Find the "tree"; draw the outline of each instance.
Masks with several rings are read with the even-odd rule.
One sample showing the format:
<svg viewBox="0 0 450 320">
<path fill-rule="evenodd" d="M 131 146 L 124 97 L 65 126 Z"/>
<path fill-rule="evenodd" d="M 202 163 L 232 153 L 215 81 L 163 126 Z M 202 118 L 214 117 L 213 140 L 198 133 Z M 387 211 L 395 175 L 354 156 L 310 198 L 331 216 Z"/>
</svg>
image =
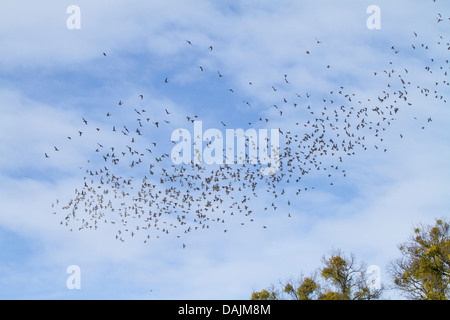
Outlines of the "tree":
<svg viewBox="0 0 450 320">
<path fill-rule="evenodd" d="M 322 260 L 325 266 L 321 271 L 321 277 L 331 284 L 331 287 L 319 296 L 319 299 L 326 300 L 368 300 L 377 299 L 381 296 L 382 288 L 374 288 L 369 286 L 366 271 L 365 273 L 366 268 L 364 264 L 357 264 L 353 253 L 347 258 L 342 251 L 335 251 L 328 258 L 324 257 Z"/>
<path fill-rule="evenodd" d="M 401 257 L 390 263 L 389 272 L 394 281 L 394 286 L 410 299 L 425 300 L 447 300 L 450 296 L 450 249 L 449 222 L 441 219 L 437 219 L 434 225 L 421 225 L 414 228 L 414 232 L 408 241 L 399 245 Z"/>
<path fill-rule="evenodd" d="M 254 292 L 251 297 L 251 300 L 277 300 L 275 292 L 269 292 L 268 290 L 264 289 L 260 292 Z"/>
<path fill-rule="evenodd" d="M 265 289 L 260 292 L 254 292 L 252 295 L 252 300 L 283 299 L 287 298 L 297 300 L 362 300 L 379 299 L 384 288 L 376 288 L 369 285 L 365 267 L 364 264 L 357 264 L 353 255 L 346 257 L 344 253 L 339 250 L 331 252 L 330 256 L 322 258 L 323 267 L 319 270 L 320 280 L 316 273 L 308 277 L 301 276 L 299 280 L 295 281 L 290 280 L 281 284 L 282 289 L 278 290 L 273 287 L 269 291 Z"/>
<path fill-rule="evenodd" d="M 295 300 L 312 300 L 317 298 L 318 293 L 319 289 L 319 285 L 316 280 L 314 274 L 313 276 L 307 277 L 300 276 L 300 279 L 296 280 L 290 280 L 283 282 L 280 281 L 279 288 L 273 285 L 268 289 L 264 289 L 259 292 L 253 292 L 251 298 L 253 300 L 284 300 L 288 299 Z"/>
</svg>

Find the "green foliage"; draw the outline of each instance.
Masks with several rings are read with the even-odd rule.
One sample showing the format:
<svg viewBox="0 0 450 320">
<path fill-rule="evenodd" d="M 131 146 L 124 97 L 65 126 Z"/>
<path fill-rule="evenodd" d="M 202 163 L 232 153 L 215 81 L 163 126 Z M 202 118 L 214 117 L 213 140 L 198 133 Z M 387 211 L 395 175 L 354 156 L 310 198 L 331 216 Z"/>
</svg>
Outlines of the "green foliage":
<svg viewBox="0 0 450 320">
<path fill-rule="evenodd" d="M 319 270 L 320 278 L 319 280 L 315 274 L 309 277 L 302 277 L 297 281 L 289 281 L 283 284 L 281 293 L 277 294 L 275 288 L 270 291 L 264 290 L 252 293 L 252 300 L 256 300 L 269 297 L 276 299 L 313 300 L 348 300 L 352 299 L 356 300 L 373 299 L 379 298 L 382 290 L 377 290 L 370 288 L 367 284 L 367 277 L 365 273 L 363 265 L 356 267 L 355 261 L 353 256 L 347 257 L 340 251 L 332 252 L 331 257 L 323 258 L 324 267 Z"/>
<path fill-rule="evenodd" d="M 402 257 L 392 262 L 390 266 L 390 272 L 395 286 L 411 299 L 430 300 L 447 300 L 450 295 L 450 246 L 449 223 L 439 218 L 434 225 L 419 226 L 414 229 L 414 233 L 408 241 L 400 245 L 399 248 Z"/>
<path fill-rule="evenodd" d="M 312 295 L 319 290 L 319 284 L 310 277 L 306 277 L 301 284 L 297 289 L 297 293 L 299 301 L 300 300 L 312 300 Z"/>
<path fill-rule="evenodd" d="M 253 292 L 251 298 L 251 300 L 277 300 L 275 292 L 270 292 L 264 289 L 262 291 L 258 292 Z"/>
<path fill-rule="evenodd" d="M 426 300 L 448 300 L 450 295 L 450 227 L 449 222 L 443 219 L 437 219 L 434 225 L 416 226 L 410 240 L 398 246 L 402 257 L 390 263 L 389 271 L 393 281 L 394 287 L 404 293 L 408 298 Z M 281 291 L 274 288 L 268 290 L 264 289 L 260 292 L 255 292 L 251 295 L 252 300 L 272 300 L 283 299 L 306 300 L 361 300 L 380 299 L 384 289 L 383 285 L 379 290 L 369 286 L 364 264 L 357 264 L 353 255 L 347 256 L 342 252 L 338 250 L 333 252 L 327 257 L 322 258 L 323 267 L 318 269 L 318 272 L 309 277 L 302 277 L 298 280 L 281 283 Z"/>
<path fill-rule="evenodd" d="M 337 292 L 329 291 L 331 290 L 327 290 L 319 296 L 318 300 L 349 300 L 349 297 L 345 295 L 343 295 Z"/>
</svg>

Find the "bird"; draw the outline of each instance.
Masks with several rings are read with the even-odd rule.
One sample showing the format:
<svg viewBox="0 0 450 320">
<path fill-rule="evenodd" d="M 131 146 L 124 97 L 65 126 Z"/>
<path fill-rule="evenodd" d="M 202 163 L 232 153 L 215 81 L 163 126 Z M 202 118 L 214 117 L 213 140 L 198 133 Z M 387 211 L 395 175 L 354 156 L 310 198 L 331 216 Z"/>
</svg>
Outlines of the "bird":
<svg viewBox="0 0 450 320">
<path fill-rule="evenodd" d="M 336 174 L 347 175 L 340 165 L 348 158 L 369 149 L 372 139 L 376 150 L 387 152 L 387 147 L 383 145 L 384 133 L 395 119 L 404 115 L 413 103 L 410 92 L 422 94 L 429 99 L 446 99 L 440 89 L 446 82 L 446 69 L 437 69 L 438 58 L 432 56 L 429 68 L 419 72 L 433 73 L 436 78 L 428 87 L 422 84 L 416 88 L 413 79 L 406 79 L 407 61 L 385 61 L 390 69 L 372 70 L 379 80 L 387 80 L 380 90 L 375 90 L 373 95 L 365 97 L 338 84 L 315 101 L 307 91 L 308 104 L 304 105 L 289 96 L 283 97 L 283 104 L 276 105 L 269 103 L 266 110 L 274 106 L 278 111 L 264 116 L 255 114 L 243 120 L 250 125 L 256 121 L 268 123 L 276 116 L 302 127 L 302 131 L 285 129 L 278 131 L 284 142 L 279 148 L 278 172 L 272 176 L 261 176 L 258 166 L 247 161 L 240 166 L 220 165 L 210 167 L 203 163 L 195 163 L 175 165 L 164 146 L 148 140 L 150 148 L 141 147 L 138 139 L 148 139 L 159 134 L 172 119 L 172 113 L 165 108 L 148 108 L 148 116 L 144 117 L 142 108 L 138 107 L 131 113 L 139 116 L 128 121 L 110 123 L 116 133 L 115 125 L 124 126 L 125 142 L 114 141 L 108 146 L 98 139 L 94 155 L 100 157 L 101 165 L 96 161 L 89 162 L 82 181 L 73 199 L 62 205 L 63 216 L 61 223 L 72 230 L 75 225 L 81 229 L 95 229 L 101 221 L 119 226 L 120 232 L 115 234 L 117 240 L 122 242 L 127 240 L 134 241 L 138 232 L 144 232 L 147 241 L 167 235 L 183 236 L 183 234 L 209 228 L 213 222 L 226 223 L 227 215 L 241 218 L 240 225 L 246 226 L 258 217 L 251 215 L 258 207 L 262 194 L 272 198 L 272 206 L 267 206 L 265 210 L 281 210 L 280 204 L 293 205 L 293 199 L 284 188 L 294 186 L 298 197 L 315 187 L 306 184 L 306 176 L 322 171 L 329 177 L 329 186 L 334 186 Z M 246 149 L 256 151 L 258 147 L 249 139 L 245 141 Z M 431 43 L 415 48 L 419 54 L 420 49 L 434 51 Z M 284 84 L 277 89 L 275 84 L 266 92 L 284 91 Z M 193 123 L 199 116 L 180 114 Z M 110 165 L 118 168 L 123 165 L 125 170 L 111 170 Z M 220 122 L 224 127 L 228 121 L 224 119 Z M 210 148 L 212 142 L 207 142 L 205 148 Z M 297 99 L 303 99 L 301 94 L 296 93 Z M 245 103 L 250 105 L 246 98 L 240 98 Z M 426 122 L 432 122 L 431 117 L 426 117 Z M 274 99 L 281 99 L 276 92 Z M 393 81 L 399 75 L 398 83 Z M 290 83 L 284 75 L 285 83 Z M 235 94 L 239 95 L 239 90 L 235 89 Z M 393 48 L 391 43 L 386 49 Z M 230 229 L 225 227 L 224 234 Z"/>
</svg>

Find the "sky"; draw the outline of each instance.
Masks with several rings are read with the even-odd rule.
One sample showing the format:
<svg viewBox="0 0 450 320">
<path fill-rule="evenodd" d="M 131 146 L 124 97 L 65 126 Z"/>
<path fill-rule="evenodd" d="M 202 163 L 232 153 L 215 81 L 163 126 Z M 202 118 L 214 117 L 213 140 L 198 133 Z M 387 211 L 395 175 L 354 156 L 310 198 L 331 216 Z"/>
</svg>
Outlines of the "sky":
<svg viewBox="0 0 450 320">
<path fill-rule="evenodd" d="M 359 261 L 381 268 L 381 282 L 391 285 L 386 266 L 399 255 L 398 244 L 407 240 L 414 226 L 450 216 L 450 122 L 448 77 L 449 5 L 446 1 L 349 1 L 248 1 L 134 1 L 22 1 L 3 0 L 0 5 L 0 202 L 0 299 L 249 299 L 252 293 L 283 280 L 316 271 L 323 256 L 336 248 L 355 255 Z M 126 235 L 125 242 L 116 239 L 118 225 L 99 221 L 98 228 L 79 229 L 77 222 L 63 223 L 67 214 L 63 208 L 83 186 L 85 170 L 100 170 L 105 164 L 96 149 L 130 144 L 129 137 L 111 130 L 135 129 L 137 112 L 141 113 L 144 135 L 136 138 L 136 149 L 152 148 L 155 154 L 171 154 L 171 133 L 180 128 L 193 132 L 193 125 L 186 116 L 202 121 L 204 130 L 230 128 L 279 129 L 302 137 L 308 130 L 303 124 L 314 120 L 308 109 L 320 114 L 325 103 L 330 111 L 339 105 L 373 108 L 385 105 L 379 99 L 389 91 L 391 104 L 395 88 L 402 90 L 398 75 L 409 81 L 407 99 L 383 132 L 383 141 L 367 130 L 367 151 L 357 147 L 353 156 L 345 157 L 339 165 L 346 175 L 333 176 L 333 186 L 325 173 L 311 171 L 301 183 L 281 181 L 274 190 L 286 190 L 287 195 L 276 199 L 260 184 L 257 199 L 250 202 L 252 222 L 237 215 L 227 216 L 225 226 L 216 224 L 187 233 L 150 231 L 151 239 Z M 141 182 L 146 170 L 118 165 L 115 173 Z M 369 29 L 367 8 L 374 4 L 380 8 L 380 28 Z M 80 288 L 69 289 L 67 267 L 74 265 L 80 268 Z M 74 4 L 79 8 L 79 28 L 70 29 L 72 11 L 67 9 Z M 151 177 L 156 190 L 165 190 L 158 176 Z M 385 298 L 402 298 L 395 290 L 387 291 Z M 172 169 L 170 161 L 166 159 L 156 169 Z M 340 90 L 354 98 L 351 103 L 336 93 Z M 152 119 L 165 119 L 170 121 L 157 127 Z M 263 210 L 276 200 L 277 210 Z M 328 154 L 323 163 L 334 163 Z M 224 209 L 231 200 L 224 195 Z M 430 88 L 430 94 L 425 95 L 422 88 Z M 115 214 L 106 210 L 105 219 Z M 280 148 L 286 147 L 281 134 Z M 294 190 L 310 187 L 299 194 Z"/>
</svg>

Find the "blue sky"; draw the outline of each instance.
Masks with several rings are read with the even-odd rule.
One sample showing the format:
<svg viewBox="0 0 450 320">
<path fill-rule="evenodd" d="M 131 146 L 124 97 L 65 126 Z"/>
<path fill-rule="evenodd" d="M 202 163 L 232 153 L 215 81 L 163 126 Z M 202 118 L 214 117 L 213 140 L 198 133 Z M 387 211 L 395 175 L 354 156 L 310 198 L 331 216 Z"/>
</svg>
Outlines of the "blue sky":
<svg viewBox="0 0 450 320">
<path fill-rule="evenodd" d="M 2 1 L 0 13 L 0 120 L 0 214 L 0 297 L 4 299 L 248 299 L 253 290 L 260 290 L 279 280 L 312 272 L 319 266 L 321 257 L 335 247 L 351 253 L 368 265 L 379 265 L 382 270 L 382 281 L 388 284 L 387 263 L 398 256 L 397 244 L 406 240 L 415 224 L 433 222 L 436 217 L 449 217 L 450 179 L 450 114 L 447 103 L 431 94 L 425 97 L 416 86 L 437 90 L 448 99 L 447 77 L 449 6 L 445 1 L 250 1 Z M 75 224 L 68 227 L 59 225 L 67 213 L 52 206 L 56 199 L 66 204 L 82 188 L 84 169 L 99 170 L 105 163 L 96 151 L 99 145 L 125 147 L 130 140 L 113 132 L 111 127 L 136 129 L 136 110 L 145 109 L 151 119 L 145 127 L 145 134 L 136 141 L 136 148 L 144 150 L 156 142 L 155 153 L 170 153 L 172 131 L 178 128 L 194 129 L 185 117 L 197 115 L 204 128 L 224 129 L 222 121 L 230 128 L 277 128 L 302 137 L 308 131 L 302 125 L 312 119 L 306 106 L 320 115 L 324 100 L 356 107 L 358 103 L 373 108 L 384 93 L 402 89 L 398 79 L 391 81 L 383 71 L 393 69 L 408 81 L 408 100 L 413 106 L 403 106 L 383 135 L 381 148 L 355 149 L 355 155 L 338 164 L 347 176 L 333 175 L 333 187 L 325 172 L 313 171 L 299 184 L 281 182 L 276 190 L 286 189 L 287 196 L 278 198 L 277 211 L 263 210 L 275 200 L 261 183 L 258 189 L 259 197 L 250 203 L 254 222 L 227 215 L 226 227 L 218 224 L 177 237 L 175 232 L 143 243 L 142 239 L 128 237 L 125 242 L 116 241 L 117 226 L 102 223 L 97 230 L 78 230 Z M 381 30 L 369 30 L 366 25 L 368 5 L 377 4 L 381 10 Z M 66 26 L 68 5 L 78 5 L 81 11 L 81 30 L 69 30 Z M 81 290 L 69 290 L 66 285 L 69 265 L 79 265 L 81 272 Z M 141 181 L 144 169 L 117 166 L 115 173 Z M 351 104 L 337 94 L 342 85 L 344 93 L 356 95 Z M 157 129 L 152 123 L 155 119 L 171 120 Z M 380 141 L 367 131 L 367 144 Z M 296 195 L 297 188 L 310 186 L 315 188 Z M 398 293 L 389 290 L 387 296 L 399 297 Z M 164 162 L 160 167 L 170 170 L 170 163 Z M 331 157 L 323 157 L 324 163 L 333 163 Z M 437 23 L 438 12 L 445 19 Z M 160 177 L 153 177 L 156 186 Z"/>
</svg>

